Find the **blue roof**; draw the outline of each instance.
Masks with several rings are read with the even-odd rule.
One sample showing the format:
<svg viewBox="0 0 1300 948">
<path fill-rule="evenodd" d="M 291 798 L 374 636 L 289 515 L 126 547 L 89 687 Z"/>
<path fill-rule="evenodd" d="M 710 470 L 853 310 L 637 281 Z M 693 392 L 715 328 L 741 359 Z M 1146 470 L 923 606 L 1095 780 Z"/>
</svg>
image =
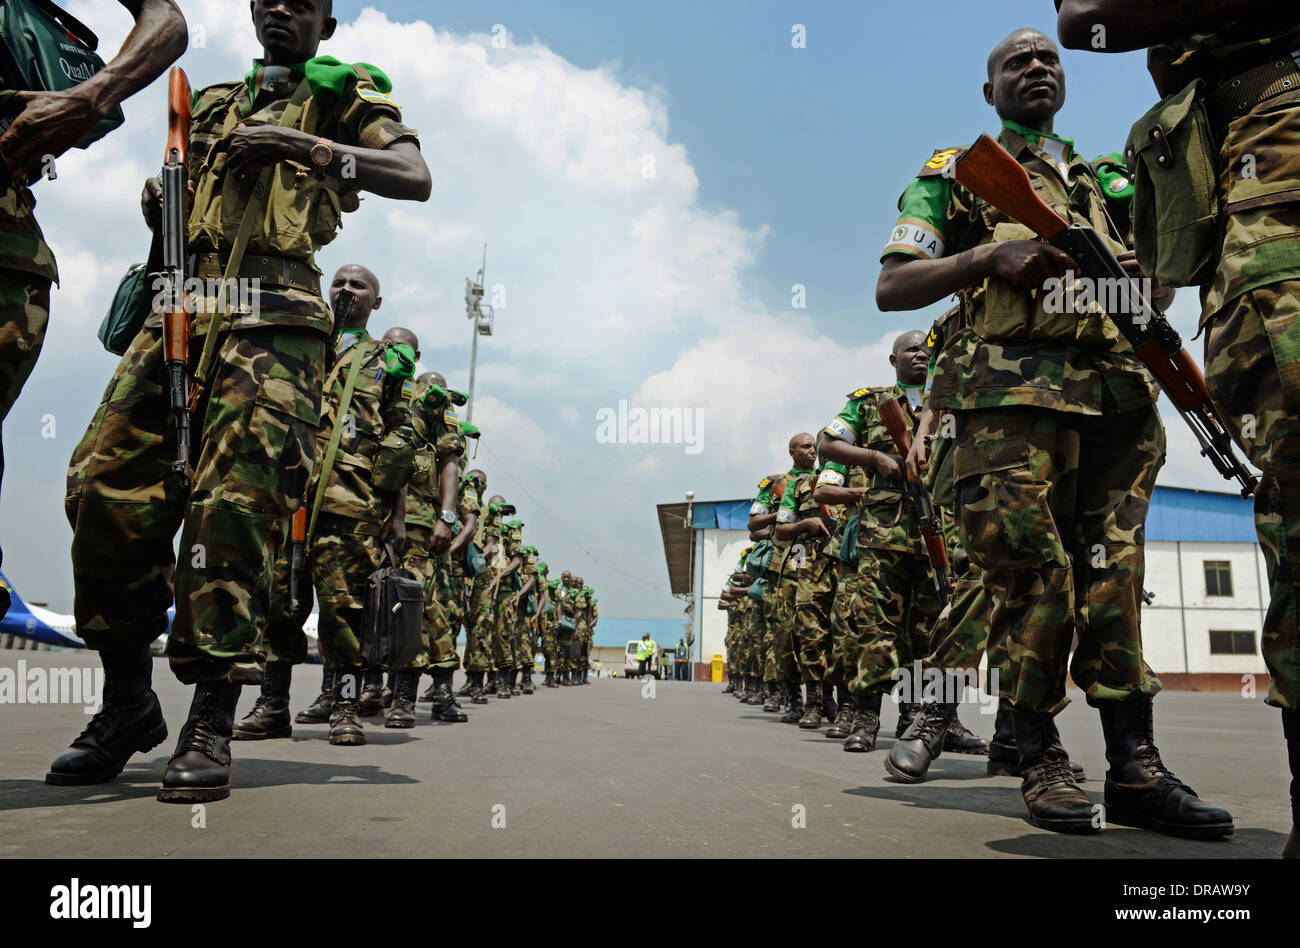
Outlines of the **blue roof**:
<svg viewBox="0 0 1300 948">
<path fill-rule="evenodd" d="M 1233 494 L 1169 487 L 1155 487 L 1146 525 L 1147 541 L 1210 542 L 1257 542 L 1253 513 L 1254 507 L 1253 499 Z"/>
<path fill-rule="evenodd" d="M 739 501 L 707 502 L 695 504 L 693 510 L 694 528 L 699 529 L 748 530 L 749 508 L 752 502 L 748 500 Z"/>
<path fill-rule="evenodd" d="M 648 631 L 659 646 L 676 645 L 678 639 L 684 637 L 686 632 L 686 616 L 679 619 L 655 619 L 600 617 L 595 630 L 593 646 L 624 648 L 629 641 L 638 640 Z"/>
</svg>

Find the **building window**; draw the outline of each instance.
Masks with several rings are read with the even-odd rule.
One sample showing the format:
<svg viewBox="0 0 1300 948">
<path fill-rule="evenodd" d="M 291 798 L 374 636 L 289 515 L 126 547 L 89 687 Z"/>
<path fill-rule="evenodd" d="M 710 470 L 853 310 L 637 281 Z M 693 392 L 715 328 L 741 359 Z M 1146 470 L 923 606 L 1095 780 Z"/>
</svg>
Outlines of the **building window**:
<svg viewBox="0 0 1300 948">
<path fill-rule="evenodd" d="M 1231 564 L 1227 561 L 1205 561 L 1204 566 L 1207 597 L 1231 597 L 1233 593 L 1231 570 Z"/>
<path fill-rule="evenodd" d="M 1210 654 L 1231 655 L 1253 655 L 1257 654 L 1254 631 L 1220 631 L 1210 630 Z"/>
</svg>

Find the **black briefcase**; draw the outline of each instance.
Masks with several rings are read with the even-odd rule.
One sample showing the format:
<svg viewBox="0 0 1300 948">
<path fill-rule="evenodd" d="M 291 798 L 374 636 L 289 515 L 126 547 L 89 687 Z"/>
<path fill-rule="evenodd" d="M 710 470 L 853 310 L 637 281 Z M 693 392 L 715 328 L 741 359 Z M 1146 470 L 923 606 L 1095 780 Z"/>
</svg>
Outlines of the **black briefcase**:
<svg viewBox="0 0 1300 948">
<path fill-rule="evenodd" d="M 390 565 L 381 566 L 367 578 L 360 649 L 363 666 L 399 669 L 409 666 L 423 649 L 422 632 L 425 600 L 424 583 L 417 574 L 399 567 L 393 547 L 385 546 Z"/>
</svg>

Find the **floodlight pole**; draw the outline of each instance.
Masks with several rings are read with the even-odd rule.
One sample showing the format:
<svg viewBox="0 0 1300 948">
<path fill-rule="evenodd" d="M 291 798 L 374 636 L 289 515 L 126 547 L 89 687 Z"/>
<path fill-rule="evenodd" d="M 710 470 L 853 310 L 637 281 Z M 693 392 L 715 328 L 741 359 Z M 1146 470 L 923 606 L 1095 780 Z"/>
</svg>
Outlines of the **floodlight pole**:
<svg viewBox="0 0 1300 948">
<path fill-rule="evenodd" d="M 483 252 L 483 263 L 475 281 L 467 280 L 466 300 L 468 317 L 472 325 L 472 347 L 466 413 L 466 422 L 472 422 L 473 405 L 477 354 L 481 312 L 480 302 L 484 294 L 485 280 L 486 252 L 487 246 L 485 242 Z"/>
</svg>

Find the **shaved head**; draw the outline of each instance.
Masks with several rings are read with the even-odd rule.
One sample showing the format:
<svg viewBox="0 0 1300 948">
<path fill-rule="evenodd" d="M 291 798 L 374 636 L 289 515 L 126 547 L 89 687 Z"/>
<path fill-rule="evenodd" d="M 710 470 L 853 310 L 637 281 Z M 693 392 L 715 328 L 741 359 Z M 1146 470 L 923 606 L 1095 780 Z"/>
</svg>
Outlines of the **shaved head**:
<svg viewBox="0 0 1300 948">
<path fill-rule="evenodd" d="M 371 270 L 361 265 L 349 264 L 339 268 L 335 275 L 336 279 L 341 276 L 356 280 L 361 280 L 370 288 L 375 298 L 382 296 L 379 278 Z"/>
<path fill-rule="evenodd" d="M 1054 49 L 1056 45 L 1050 37 L 1038 30 L 1031 28 L 1021 28 L 1012 32 L 996 45 L 989 55 L 987 62 L 987 78 L 992 81 L 997 70 L 1003 60 L 1012 49 L 1027 41 L 1037 39 L 1045 41 L 1047 45 Z"/>
<path fill-rule="evenodd" d="M 401 344 L 409 346 L 419 357 L 419 344 L 418 337 L 410 330 L 403 327 L 393 327 L 386 331 L 382 337 L 382 341 L 389 344 Z"/>
<path fill-rule="evenodd" d="M 788 443 L 788 448 L 793 449 L 798 444 L 802 442 L 806 439 L 812 439 L 815 437 L 810 433 L 805 432 L 793 435 Z"/>
<path fill-rule="evenodd" d="M 444 389 L 446 388 L 447 384 L 445 377 L 440 373 L 431 371 L 424 373 L 418 377 L 417 381 L 423 384 L 432 384 Z"/>
<path fill-rule="evenodd" d="M 891 353 L 895 356 L 904 348 L 909 346 L 918 339 L 923 342 L 926 335 L 923 331 L 913 330 L 904 333 L 896 338 L 891 349 Z"/>
</svg>

